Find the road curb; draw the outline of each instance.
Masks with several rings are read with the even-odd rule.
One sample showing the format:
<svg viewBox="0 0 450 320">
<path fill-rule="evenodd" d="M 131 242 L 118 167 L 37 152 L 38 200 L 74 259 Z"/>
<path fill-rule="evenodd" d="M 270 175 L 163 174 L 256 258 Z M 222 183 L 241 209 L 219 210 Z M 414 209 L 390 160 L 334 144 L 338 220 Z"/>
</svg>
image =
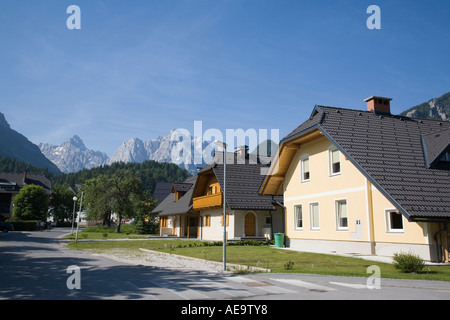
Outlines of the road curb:
<svg viewBox="0 0 450 320">
<path fill-rule="evenodd" d="M 223 267 L 223 263 L 221 262 L 214 261 L 196 258 L 185 256 L 157 251 L 141 248 L 139 248 L 140 251 L 149 253 L 153 254 L 170 256 L 179 258 L 180 259 L 195 261 L 202 263 L 208 263 L 216 265 L 219 267 Z M 271 269 L 264 268 L 251 266 L 247 266 L 227 263 L 227 271 L 235 272 L 245 272 L 266 273 L 270 273 Z"/>
</svg>

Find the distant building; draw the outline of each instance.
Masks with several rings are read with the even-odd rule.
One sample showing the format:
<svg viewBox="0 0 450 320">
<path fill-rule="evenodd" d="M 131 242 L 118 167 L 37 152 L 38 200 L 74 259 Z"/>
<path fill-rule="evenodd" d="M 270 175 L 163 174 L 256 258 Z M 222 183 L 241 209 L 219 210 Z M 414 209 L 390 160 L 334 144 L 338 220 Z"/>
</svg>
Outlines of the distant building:
<svg viewBox="0 0 450 320">
<path fill-rule="evenodd" d="M 48 179 L 41 175 L 32 174 L 25 172 L 23 174 L 11 173 L 0 173 L 0 219 L 3 220 L 12 216 L 13 206 L 13 199 L 20 191 L 25 185 L 35 185 L 42 186 L 47 194 L 50 195 L 51 193 L 51 183 Z"/>
</svg>

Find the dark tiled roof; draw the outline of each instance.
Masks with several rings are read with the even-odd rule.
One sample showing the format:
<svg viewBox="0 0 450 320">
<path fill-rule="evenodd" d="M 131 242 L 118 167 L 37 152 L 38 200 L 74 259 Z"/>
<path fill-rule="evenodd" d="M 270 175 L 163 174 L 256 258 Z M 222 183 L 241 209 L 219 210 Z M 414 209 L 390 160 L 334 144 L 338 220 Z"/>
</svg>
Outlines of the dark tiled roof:
<svg viewBox="0 0 450 320">
<path fill-rule="evenodd" d="M 188 177 L 183 183 L 190 186 L 189 190 L 183 195 L 175 202 L 174 194 L 170 193 L 164 200 L 162 200 L 152 212 L 157 213 L 161 216 L 181 214 L 188 213 L 192 208 L 192 195 L 196 180 L 196 176 L 194 177 Z"/>
<path fill-rule="evenodd" d="M 430 136 L 445 132 L 444 141 L 439 140 L 439 145 L 445 145 L 450 127 L 450 122 L 433 120 L 411 118 L 371 112 L 322 106 L 316 106 L 310 118 L 282 140 L 287 141 L 299 134 L 315 128 L 319 129 L 332 143 L 336 145 L 363 174 L 410 220 L 424 218 L 450 218 L 450 170 L 427 169 L 424 153 L 429 153 L 431 158 L 439 153 L 438 141 Z M 422 136 L 425 140 L 426 150 L 422 150 Z"/>
<path fill-rule="evenodd" d="M 156 184 L 155 189 L 153 193 L 154 198 L 160 202 L 161 201 L 165 199 L 171 191 L 173 183 L 161 182 L 160 182 Z"/>
<path fill-rule="evenodd" d="M 230 153 L 227 157 L 227 163 L 226 172 L 227 176 L 226 183 L 226 200 L 229 207 L 234 210 L 275 210 L 274 201 L 282 202 L 283 198 L 279 196 L 273 198 L 269 195 L 260 195 L 259 190 L 265 177 L 263 169 L 268 166 L 265 162 L 261 162 L 255 157 L 246 160 L 246 163 L 239 163 L 234 154 Z M 224 185 L 223 180 L 223 161 L 212 166 L 215 175 L 222 189 Z M 223 157 L 223 153 L 218 153 L 218 158 Z"/>
<path fill-rule="evenodd" d="M 174 183 L 172 187 L 173 192 L 174 191 L 181 192 L 186 192 L 192 187 L 192 183 Z"/>
<path fill-rule="evenodd" d="M 24 185 L 30 184 L 42 186 L 47 193 L 51 193 L 51 182 L 45 177 L 41 175 L 27 173 L 26 175 L 23 173 L 4 173 L 3 171 L 0 175 L 0 181 L 3 183 L 11 183 L 16 185 L 15 191 L 19 191 Z"/>
</svg>

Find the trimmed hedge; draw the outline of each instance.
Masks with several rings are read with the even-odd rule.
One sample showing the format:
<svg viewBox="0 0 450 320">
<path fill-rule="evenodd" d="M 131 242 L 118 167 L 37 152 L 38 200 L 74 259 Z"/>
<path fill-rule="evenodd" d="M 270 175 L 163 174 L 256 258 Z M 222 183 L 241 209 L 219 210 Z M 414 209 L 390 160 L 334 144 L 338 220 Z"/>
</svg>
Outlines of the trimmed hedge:
<svg viewBox="0 0 450 320">
<path fill-rule="evenodd" d="M 40 227 L 37 227 L 37 222 L 41 222 L 37 220 L 29 220 L 27 221 L 12 221 L 8 222 L 11 223 L 14 227 L 14 231 L 35 231 L 40 230 Z M 44 229 L 48 228 L 47 227 L 47 223 L 45 221 Z"/>
</svg>

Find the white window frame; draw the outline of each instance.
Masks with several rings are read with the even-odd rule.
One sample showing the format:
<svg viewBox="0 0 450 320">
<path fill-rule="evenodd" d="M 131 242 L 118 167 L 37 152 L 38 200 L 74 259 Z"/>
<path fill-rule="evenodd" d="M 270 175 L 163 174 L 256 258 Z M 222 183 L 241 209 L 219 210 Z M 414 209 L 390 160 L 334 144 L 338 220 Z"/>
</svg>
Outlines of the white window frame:
<svg viewBox="0 0 450 320">
<path fill-rule="evenodd" d="M 301 204 L 298 204 L 294 205 L 294 229 L 297 231 L 302 231 L 303 229 L 304 220 L 303 217 L 303 205 Z M 298 213 L 297 208 L 300 208 L 301 210 L 301 216 L 302 226 L 300 227 L 298 227 Z"/>
<path fill-rule="evenodd" d="M 397 210 L 394 208 L 390 208 L 392 209 L 385 209 L 386 232 L 388 233 L 397 234 L 403 234 L 404 232 L 404 225 L 405 227 L 403 216 L 401 213 L 397 213 Z M 391 221 L 391 213 L 398 214 L 401 216 L 402 226 L 402 228 L 401 229 L 397 228 L 392 228 Z"/>
<path fill-rule="evenodd" d="M 309 154 L 306 154 L 301 156 L 300 160 L 301 166 L 300 164 L 301 170 L 301 182 L 309 182 L 311 178 L 311 163 Z M 307 179 L 304 178 L 304 172 L 305 174 L 304 167 L 304 161 L 307 160 L 308 160 L 309 164 L 309 178 Z"/>
<path fill-rule="evenodd" d="M 335 202 L 335 208 L 336 226 L 336 230 L 341 231 L 348 231 L 349 229 L 349 211 L 348 202 L 347 198 L 344 198 L 340 199 L 336 199 Z M 339 208 L 339 203 L 345 201 L 347 213 L 347 226 L 341 226 L 340 220 L 341 222 Z"/>
<path fill-rule="evenodd" d="M 339 149 L 333 146 L 329 148 L 329 175 L 332 176 L 336 176 L 341 174 L 342 170 L 341 153 Z M 339 160 L 339 172 L 334 172 L 333 169 L 333 151 L 337 151 L 338 152 Z"/>
<path fill-rule="evenodd" d="M 320 229 L 320 206 L 318 201 L 309 203 L 310 224 L 310 229 L 313 231 L 319 231 Z M 317 211 L 318 215 L 317 217 L 318 221 L 318 226 L 316 227 L 314 226 L 314 222 L 313 211 L 312 209 L 313 205 L 317 205 Z"/>
</svg>

